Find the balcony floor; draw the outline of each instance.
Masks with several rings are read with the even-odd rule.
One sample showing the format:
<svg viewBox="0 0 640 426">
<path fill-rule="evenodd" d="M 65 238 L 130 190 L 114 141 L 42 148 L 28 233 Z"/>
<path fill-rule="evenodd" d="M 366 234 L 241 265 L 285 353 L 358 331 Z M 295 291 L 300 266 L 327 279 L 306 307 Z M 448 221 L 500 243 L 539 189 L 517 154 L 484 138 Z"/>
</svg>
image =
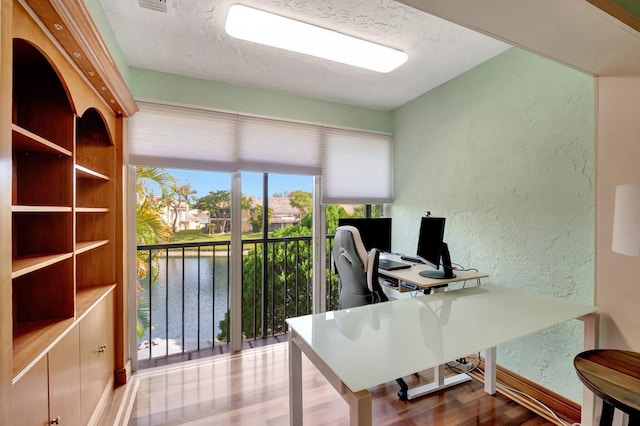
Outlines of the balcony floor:
<svg viewBox="0 0 640 426">
<path fill-rule="evenodd" d="M 157 358 L 138 360 L 138 370 L 161 366 L 164 366 L 186 361 L 200 359 L 216 355 L 229 354 L 229 344 L 219 344 L 211 347 L 199 350 L 165 356 Z M 247 340 L 243 341 L 242 350 L 258 348 L 274 344 L 287 342 L 288 338 L 286 333 L 285 333 L 262 339 Z"/>
</svg>

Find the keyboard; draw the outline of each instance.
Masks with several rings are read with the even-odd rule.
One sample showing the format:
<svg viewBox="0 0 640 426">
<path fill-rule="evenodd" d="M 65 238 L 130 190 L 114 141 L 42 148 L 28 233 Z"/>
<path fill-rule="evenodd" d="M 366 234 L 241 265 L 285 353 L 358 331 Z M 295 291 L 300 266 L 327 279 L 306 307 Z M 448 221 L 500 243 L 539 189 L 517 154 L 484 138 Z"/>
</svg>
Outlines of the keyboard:
<svg viewBox="0 0 640 426">
<path fill-rule="evenodd" d="M 378 265 L 379 269 L 388 270 L 388 271 L 402 269 L 410 268 L 412 266 L 411 265 L 403 262 L 399 262 L 388 259 L 380 259 Z"/>
<path fill-rule="evenodd" d="M 415 263 L 424 263 L 424 262 L 421 258 L 417 257 L 407 256 L 403 255 L 402 257 L 401 255 L 401 259 L 405 261 L 409 261 Z"/>
</svg>

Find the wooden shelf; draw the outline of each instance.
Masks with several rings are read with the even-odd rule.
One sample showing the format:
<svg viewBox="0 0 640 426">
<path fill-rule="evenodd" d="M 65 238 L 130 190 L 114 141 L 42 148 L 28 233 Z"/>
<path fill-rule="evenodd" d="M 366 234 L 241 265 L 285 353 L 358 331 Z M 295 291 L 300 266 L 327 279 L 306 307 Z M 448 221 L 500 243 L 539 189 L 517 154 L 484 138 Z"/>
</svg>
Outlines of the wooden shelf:
<svg viewBox="0 0 640 426">
<path fill-rule="evenodd" d="M 72 156 L 72 152 L 29 131 L 21 127 L 14 123 L 12 123 L 12 133 L 14 150 L 28 152 L 36 152 L 48 154 L 62 155 L 70 157 Z"/>
<path fill-rule="evenodd" d="M 110 291 L 116 287 L 116 284 L 107 284 L 109 285 L 97 286 L 78 290 L 76 294 L 76 320 L 79 321 L 91 310 L 91 308 L 101 301 Z"/>
<path fill-rule="evenodd" d="M 75 318 L 69 318 L 61 320 L 39 321 L 15 325 L 13 332 L 13 379 L 14 383 L 34 364 L 40 359 L 77 323 L 98 303 L 115 288 L 115 284 L 85 289 L 77 293 Z"/>
<path fill-rule="evenodd" d="M 92 170 L 83 166 L 76 165 L 76 177 L 83 179 L 92 179 L 104 181 L 108 181 L 110 180 L 109 176 L 103 174 Z"/>
<path fill-rule="evenodd" d="M 72 207 L 60 206 L 44 206 L 22 205 L 16 205 L 12 206 L 12 213 L 66 213 L 72 211 Z"/>
<path fill-rule="evenodd" d="M 76 254 L 80 254 L 97 248 L 107 244 L 109 243 L 109 240 L 99 240 L 97 241 L 88 241 L 78 242 L 77 241 L 75 250 Z"/>
<path fill-rule="evenodd" d="M 12 262 L 12 279 L 19 277 L 62 261 L 70 258 L 74 254 L 70 253 L 58 253 L 60 254 L 55 254 L 34 256 L 14 258 Z"/>
<path fill-rule="evenodd" d="M 111 210 L 110 209 L 105 207 L 77 207 L 76 210 L 77 213 L 107 213 Z"/>
<path fill-rule="evenodd" d="M 21 376 L 25 372 L 34 364 L 44 356 L 47 352 L 55 343 L 60 338 L 74 325 L 74 318 L 67 319 L 59 320 L 40 321 L 15 325 L 13 332 L 13 382 L 15 383 Z"/>
</svg>

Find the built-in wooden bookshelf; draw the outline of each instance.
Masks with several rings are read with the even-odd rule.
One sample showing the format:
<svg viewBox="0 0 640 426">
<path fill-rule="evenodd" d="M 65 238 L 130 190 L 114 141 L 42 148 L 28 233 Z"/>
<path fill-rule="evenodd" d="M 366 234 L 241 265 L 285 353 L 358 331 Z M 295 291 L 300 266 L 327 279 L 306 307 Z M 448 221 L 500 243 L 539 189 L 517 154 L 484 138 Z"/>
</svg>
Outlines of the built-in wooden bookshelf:
<svg viewBox="0 0 640 426">
<path fill-rule="evenodd" d="M 74 126 L 72 110 L 63 84 L 53 67 L 35 46 L 24 40 L 16 39 L 13 44 L 14 56 L 14 70 L 12 128 L 13 145 L 12 166 L 13 183 L 12 188 L 12 271 L 14 338 L 20 337 L 25 324 L 41 324 L 43 333 L 51 321 L 75 317 L 75 289 L 73 229 L 73 166 Z M 28 352 L 39 352 L 36 340 Z"/>
<path fill-rule="evenodd" d="M 10 273 L 2 275 L 11 281 L 11 298 L 0 300 L 0 309 L 11 312 L 11 334 L 0 332 L 1 344 L 11 346 L 11 373 L 0 372 L 0 394 L 11 398 L 0 398 L 0 423 L 9 418 L 17 424 L 46 424 L 60 416 L 64 424 L 85 424 L 95 421 L 96 408 L 113 387 L 115 373 L 126 378 L 123 342 L 127 340 L 121 316 L 124 304 L 122 250 L 122 144 L 125 117 L 136 110 L 135 104 L 105 51 L 82 0 L 52 0 L 46 1 L 2 1 L 2 67 L 11 72 L 0 72 L 0 82 L 5 89 L 0 95 L 6 108 L 6 137 L 0 140 L 0 160 L 11 164 L 10 175 L 2 173 L 3 209 L 9 208 L 11 220 L 0 224 L 11 238 Z M 10 393 L 2 393 L 6 377 L 12 382 Z M 9 263 L 8 250 L 2 264 Z"/>
</svg>

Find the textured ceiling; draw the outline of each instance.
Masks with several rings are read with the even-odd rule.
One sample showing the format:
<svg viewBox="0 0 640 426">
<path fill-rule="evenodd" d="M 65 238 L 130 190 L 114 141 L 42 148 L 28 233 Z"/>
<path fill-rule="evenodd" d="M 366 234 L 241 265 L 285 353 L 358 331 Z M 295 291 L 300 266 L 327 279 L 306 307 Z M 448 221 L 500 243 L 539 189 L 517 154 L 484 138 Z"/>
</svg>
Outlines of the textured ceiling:
<svg viewBox="0 0 640 426">
<path fill-rule="evenodd" d="M 386 110 L 395 108 L 489 59 L 511 46 L 391 0 L 243 0 L 242 4 L 271 12 L 402 50 L 410 56 L 407 63 L 386 75 L 299 54 L 234 39 L 225 33 L 224 26 L 227 9 L 238 1 L 226 0 L 167 0 L 167 13 L 141 8 L 136 0 L 99 0 L 124 55 L 130 66 L 185 76 L 277 91 L 347 104 Z"/>
</svg>

